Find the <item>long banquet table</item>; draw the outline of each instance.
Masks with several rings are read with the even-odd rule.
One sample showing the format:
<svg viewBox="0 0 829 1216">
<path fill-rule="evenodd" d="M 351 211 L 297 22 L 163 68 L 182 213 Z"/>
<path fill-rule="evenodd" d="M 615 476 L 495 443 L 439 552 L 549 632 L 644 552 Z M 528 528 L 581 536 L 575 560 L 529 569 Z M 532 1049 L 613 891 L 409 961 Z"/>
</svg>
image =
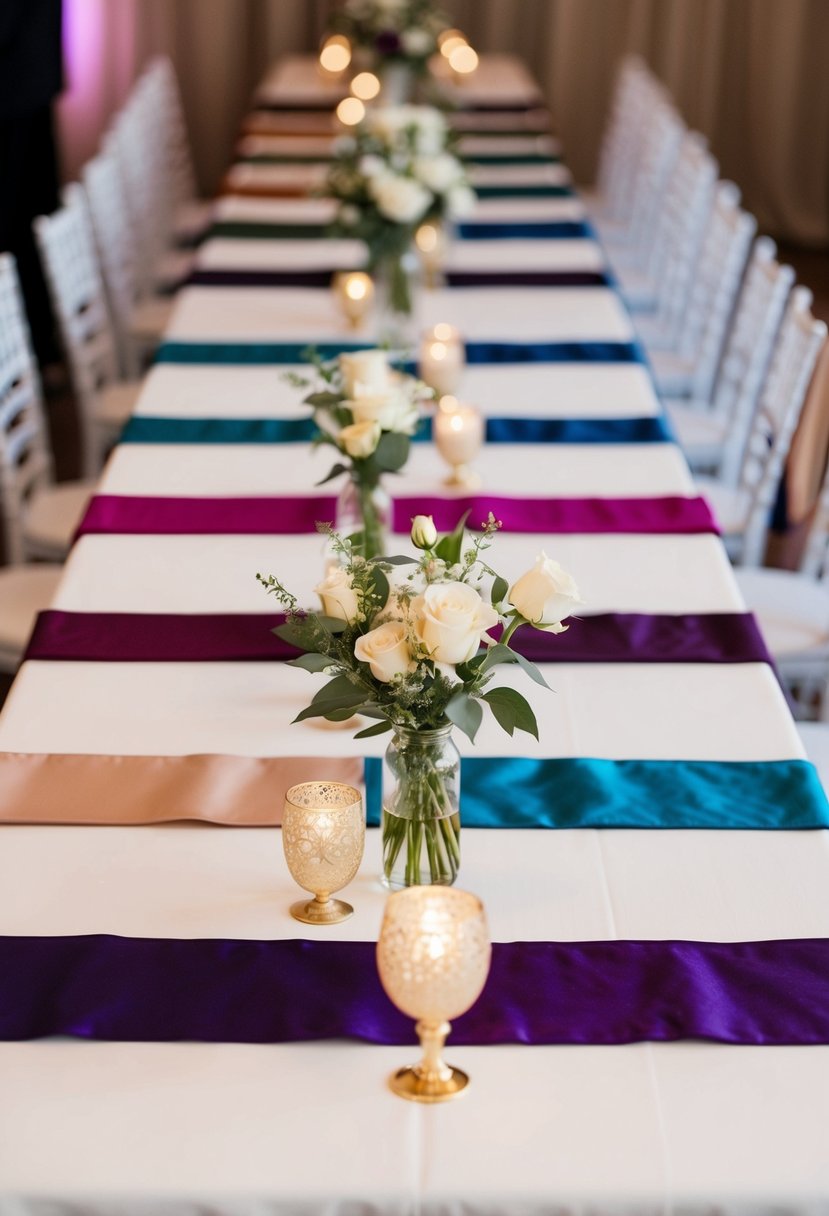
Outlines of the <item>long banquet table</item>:
<svg viewBox="0 0 829 1216">
<path fill-rule="evenodd" d="M 197 632 L 206 614 L 244 616 L 266 636 L 273 614 L 254 572 L 277 572 L 305 600 L 322 573 L 322 540 L 305 532 L 192 524 L 205 502 L 258 498 L 308 499 L 327 464 L 305 441 L 283 442 L 264 425 L 307 417 L 285 375 L 303 347 L 350 341 L 327 290 L 266 277 L 348 265 L 353 251 L 310 236 L 279 237 L 278 226 L 325 221 L 325 205 L 269 194 L 258 187 L 223 198 L 126 433 L 107 464 L 99 488 L 99 515 L 74 544 L 53 608 L 53 622 L 86 626 L 32 647 L 0 717 L 0 934 L 30 938 L 107 934 L 146 939 L 375 941 L 382 913 L 378 831 L 369 829 L 364 862 L 350 892 L 353 920 L 328 930 L 299 929 L 286 910 L 294 895 L 275 828 L 285 776 L 343 762 L 360 780 L 363 756 L 381 756 L 384 740 L 355 744 L 350 732 L 322 723 L 287 724 L 316 688 L 313 677 L 292 667 L 217 650 L 152 657 L 172 617 Z M 105 1041 L 56 1036 L 0 1043 L 0 1213 L 267 1213 L 829 1212 L 829 1047 L 693 1041 L 465 1046 L 461 1033 L 446 1054 L 474 1078 L 465 1100 L 435 1108 L 406 1104 L 385 1090 L 386 1075 L 413 1056 L 415 1047 L 337 1039 L 303 1042 Z M 581 499 L 600 503 L 694 502 L 694 487 L 681 453 L 657 425 L 633 442 L 623 427 L 632 419 L 662 425 L 659 406 L 626 313 L 610 282 L 510 284 L 510 273 L 604 272 L 602 252 L 591 235 L 503 238 L 510 225 L 584 224 L 575 193 L 520 194 L 533 175 L 512 175 L 502 167 L 499 190 L 515 182 L 520 193 L 482 199 L 472 220 L 492 234 L 458 241 L 452 266 L 492 273 L 488 283 L 424 292 L 417 322 L 451 321 L 486 356 L 514 361 L 469 363 L 460 394 L 507 423 L 561 420 L 559 441 L 525 442 L 515 425 L 478 460 L 487 493 L 508 499 Z M 500 797 L 510 803 L 509 763 L 515 756 L 620 761 L 799 762 L 804 754 L 773 670 L 760 653 L 688 654 L 681 626 L 692 619 L 744 610 L 718 537 L 700 523 L 685 530 L 505 531 L 497 537 L 497 566 L 514 578 L 542 547 L 575 574 L 589 613 L 672 617 L 680 633 L 657 655 L 642 648 L 543 664 L 553 693 L 531 690 L 542 737 L 511 740 L 486 721 L 474 749 L 459 739 L 463 756 L 505 757 Z M 664 941 L 747 942 L 829 938 L 829 849 L 825 830 L 760 829 L 722 799 L 704 826 L 653 827 L 464 827 L 460 884 L 483 897 L 495 943 Z M 305 77 L 291 64 L 268 83 L 254 128 L 305 130 L 290 84 Z M 418 442 L 395 495 L 448 497 L 434 448 Z M 250 764 L 273 761 L 273 783 L 246 802 Z M 153 532 L 126 519 L 136 502 L 163 523 Z M 296 989 L 287 998 L 312 1018 L 319 993 Z M 129 649 L 116 629 L 124 614 L 140 614 Z M 196 501 L 190 524 L 174 522 L 177 498 Z M 537 181 L 567 184 L 559 163 Z M 150 777 L 131 798 L 138 767 Z M 258 162 L 240 161 L 247 183 Z M 493 110 L 489 130 L 507 126 Z"/>
</svg>

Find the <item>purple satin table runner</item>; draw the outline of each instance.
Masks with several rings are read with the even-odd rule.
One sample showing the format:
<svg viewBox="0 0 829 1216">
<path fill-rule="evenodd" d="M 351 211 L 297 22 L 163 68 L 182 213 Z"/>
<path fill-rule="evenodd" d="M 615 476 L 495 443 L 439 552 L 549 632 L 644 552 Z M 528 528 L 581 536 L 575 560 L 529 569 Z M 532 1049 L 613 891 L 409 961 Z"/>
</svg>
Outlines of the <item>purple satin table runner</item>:
<svg viewBox="0 0 829 1216">
<path fill-rule="evenodd" d="M 84 935 L 74 937 L 0 937 L 0 1040 L 22 1040 L 58 1035 L 113 1041 L 182 1041 L 262 1043 L 348 1038 L 380 1044 L 412 1044 L 413 1021 L 399 1013 L 383 992 L 376 972 L 374 943 L 313 940 L 158 939 Z M 609 1044 L 697 1039 L 748 1045 L 829 1044 L 829 939 L 799 939 L 727 943 L 681 941 L 515 942 L 494 945 L 491 971 L 481 999 L 452 1025 L 452 1044 Z"/>
<path fill-rule="evenodd" d="M 278 661 L 294 658 L 300 652 L 270 631 L 284 620 L 282 614 L 223 614 L 85 613 L 48 610 L 40 613 L 24 658 L 31 660 L 172 662 L 193 661 Z M 524 627 L 513 638 L 513 647 L 533 662 L 772 662 L 751 613 L 667 614 L 605 613 L 574 619 L 566 633 L 556 635 Z"/>
<path fill-rule="evenodd" d="M 470 510 L 469 527 L 478 528 L 491 510 L 507 530 L 526 533 L 607 533 L 678 534 L 717 532 L 717 525 L 703 497 L 591 498 L 512 498 L 480 494 L 468 497 L 399 497 L 393 502 L 393 526 L 395 533 L 408 533 L 414 514 L 432 514 L 439 530 L 452 529 L 464 511 Z M 293 534 L 313 531 L 317 521 L 334 521 L 336 500 L 333 496 L 299 496 L 198 498 L 97 495 L 92 498 L 77 533 L 140 534 Z"/>
</svg>

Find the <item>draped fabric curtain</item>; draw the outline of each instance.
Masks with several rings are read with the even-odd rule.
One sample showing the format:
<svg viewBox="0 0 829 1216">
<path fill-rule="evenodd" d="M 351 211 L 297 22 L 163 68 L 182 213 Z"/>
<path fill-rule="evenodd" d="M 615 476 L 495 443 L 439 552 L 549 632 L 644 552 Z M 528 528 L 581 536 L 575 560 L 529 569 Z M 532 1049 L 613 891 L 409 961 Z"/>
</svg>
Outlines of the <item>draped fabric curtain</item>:
<svg viewBox="0 0 829 1216">
<path fill-rule="evenodd" d="M 726 177 L 736 180 L 763 230 L 809 245 L 829 244 L 829 71 L 825 70 L 829 40 L 829 0 L 443 0 L 447 13 L 482 51 L 516 51 L 527 60 L 548 96 L 577 181 L 592 181 L 616 65 L 624 52 L 640 52 L 667 85 L 688 123 L 705 133 Z M 65 169 L 71 176 L 89 154 L 143 62 L 154 52 L 170 54 L 178 69 L 202 188 L 214 190 L 228 158 L 237 124 L 258 78 L 277 55 L 316 48 L 332 0 L 65 0 L 71 90 L 62 103 Z"/>
</svg>

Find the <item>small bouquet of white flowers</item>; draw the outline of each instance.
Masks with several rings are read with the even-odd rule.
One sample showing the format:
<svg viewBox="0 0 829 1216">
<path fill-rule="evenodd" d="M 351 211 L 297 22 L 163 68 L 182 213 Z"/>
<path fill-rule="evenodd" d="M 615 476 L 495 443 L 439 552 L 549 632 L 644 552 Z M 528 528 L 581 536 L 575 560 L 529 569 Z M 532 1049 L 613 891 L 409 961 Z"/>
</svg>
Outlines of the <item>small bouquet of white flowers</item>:
<svg viewBox="0 0 829 1216">
<path fill-rule="evenodd" d="M 426 70 L 428 60 L 438 47 L 437 37 L 449 22 L 433 0 L 345 0 L 344 4 L 335 10 L 329 23 L 331 31 L 345 35 L 354 47 L 361 49 L 370 56 L 370 65 L 382 74 L 385 63 L 403 63 L 419 74 Z"/>
<path fill-rule="evenodd" d="M 317 374 L 316 383 L 294 372 L 287 377 L 294 386 L 314 389 L 303 401 L 312 407 L 319 432 L 313 443 L 334 446 L 340 455 L 319 485 L 345 474 L 349 478 L 338 500 L 337 528 L 346 532 L 353 552 L 369 559 L 383 553 L 388 502 L 380 482 L 384 473 L 400 472 L 408 461 L 411 439 L 421 420 L 421 402 L 434 396 L 434 391 L 416 378 L 391 369 L 388 351 L 376 349 L 342 353 L 331 361 L 314 360 Z"/>
<path fill-rule="evenodd" d="M 483 559 L 500 524 L 490 515 L 481 532 L 464 545 L 466 515 L 452 532 L 439 540 L 431 516 L 416 516 L 410 536 L 421 557 L 361 558 L 348 542 L 327 528 L 340 558 L 317 588 L 323 613 L 304 611 L 278 578 L 256 576 L 286 609 L 287 621 L 274 632 L 304 652 L 292 664 L 330 677 L 295 721 L 318 717 L 341 723 L 357 713 L 374 721 L 355 735 L 360 740 L 392 730 L 395 736 L 387 754 L 395 787 L 384 791 L 382 828 L 385 878 L 389 885 L 453 882 L 459 865 L 459 755 L 448 737 L 454 725 L 474 741 L 486 705 L 509 736 L 519 729 L 538 738 L 537 718 L 525 697 L 511 687 L 491 683 L 504 664 L 518 664 L 535 683 L 548 687 L 539 669 L 509 644 L 516 630 L 524 625 L 559 633 L 567 627 L 561 623 L 580 602 L 573 579 L 546 556 L 512 586 Z M 503 632 L 497 641 L 488 632 L 498 625 Z"/>
<path fill-rule="evenodd" d="M 467 215 L 474 205 L 475 195 L 469 186 L 463 165 L 451 150 L 450 134 L 443 115 L 434 107 L 408 105 L 372 108 L 353 135 L 339 140 L 324 192 L 340 203 L 333 229 L 335 234 L 363 240 L 368 248 L 368 269 L 388 278 L 389 304 L 395 312 L 407 314 L 411 311 L 411 297 L 404 259 L 410 248 L 416 228 L 420 223 Z"/>
</svg>

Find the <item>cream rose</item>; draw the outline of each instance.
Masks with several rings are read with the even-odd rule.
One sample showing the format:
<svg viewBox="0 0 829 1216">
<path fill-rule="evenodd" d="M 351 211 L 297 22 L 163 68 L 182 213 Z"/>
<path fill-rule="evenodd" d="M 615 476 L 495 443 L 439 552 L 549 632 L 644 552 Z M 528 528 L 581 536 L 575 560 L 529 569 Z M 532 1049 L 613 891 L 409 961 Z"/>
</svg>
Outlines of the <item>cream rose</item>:
<svg viewBox="0 0 829 1216">
<path fill-rule="evenodd" d="M 351 424 L 342 428 L 339 433 L 338 442 L 341 448 L 351 457 L 357 459 L 364 459 L 372 455 L 376 449 L 381 435 L 381 426 L 375 421 L 368 420 Z"/>
<path fill-rule="evenodd" d="M 320 598 L 323 614 L 350 624 L 357 618 L 359 607 L 358 598 L 348 574 L 342 567 L 334 565 L 328 571 L 324 580 L 313 589 Z"/>
<path fill-rule="evenodd" d="M 447 207 L 451 216 L 461 218 L 469 215 L 474 211 L 477 201 L 477 197 L 474 191 L 468 186 L 464 184 L 460 184 L 450 187 L 447 198 Z"/>
<path fill-rule="evenodd" d="M 390 382 L 390 371 L 387 351 L 372 349 L 345 353 L 340 354 L 338 361 L 346 396 L 351 398 L 382 393 L 388 389 Z"/>
<path fill-rule="evenodd" d="M 412 223 L 422 217 L 432 202 L 432 194 L 414 179 L 387 172 L 369 179 L 368 189 L 380 212 L 387 219 L 403 224 Z"/>
<path fill-rule="evenodd" d="M 476 652 L 484 632 L 495 625 L 499 618 L 492 606 L 484 601 L 476 590 L 464 582 L 430 584 L 423 593 L 412 601 L 415 635 L 432 659 L 439 663 L 457 664 L 468 661 Z"/>
<path fill-rule="evenodd" d="M 350 410 L 356 423 L 371 421 L 377 423 L 383 430 L 412 434 L 417 427 L 419 416 L 418 408 L 404 392 L 400 389 L 378 395 L 367 395 L 343 402 L 344 406 Z"/>
<path fill-rule="evenodd" d="M 421 156 L 415 159 L 413 167 L 416 177 L 435 193 L 441 194 L 453 187 L 461 179 L 463 171 L 459 161 L 449 153 L 443 152 L 433 156 Z"/>
<path fill-rule="evenodd" d="M 536 627 L 556 633 L 563 632 L 567 627 L 560 623 L 582 602 L 575 582 L 570 574 L 542 551 L 538 556 L 534 566 L 517 580 L 509 592 L 509 601 L 517 611 Z"/>
<path fill-rule="evenodd" d="M 409 673 L 417 666 L 410 653 L 406 638 L 406 628 L 402 623 L 392 621 L 378 626 L 356 640 L 354 650 L 355 656 L 359 661 L 368 663 L 372 674 L 377 680 L 384 683 L 389 682 L 397 676 Z"/>
<path fill-rule="evenodd" d="M 412 520 L 410 536 L 412 543 L 418 548 L 424 550 L 430 549 L 437 543 L 438 535 L 432 515 L 416 515 Z"/>
</svg>

